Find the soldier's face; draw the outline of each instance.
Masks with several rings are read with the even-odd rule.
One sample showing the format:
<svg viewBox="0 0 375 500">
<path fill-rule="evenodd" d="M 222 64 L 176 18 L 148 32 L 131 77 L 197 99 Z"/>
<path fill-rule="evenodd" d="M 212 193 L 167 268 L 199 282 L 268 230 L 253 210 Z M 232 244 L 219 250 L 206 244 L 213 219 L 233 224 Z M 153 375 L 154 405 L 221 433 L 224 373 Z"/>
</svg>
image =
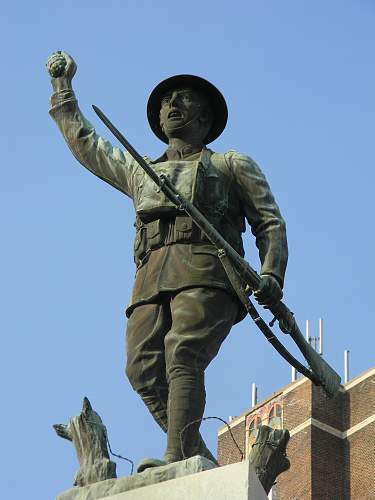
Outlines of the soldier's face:
<svg viewBox="0 0 375 500">
<path fill-rule="evenodd" d="M 160 124 L 164 133 L 168 138 L 177 137 L 183 137 L 183 135 L 194 131 L 198 132 L 201 127 L 201 122 L 207 112 L 208 103 L 204 97 L 195 90 L 187 88 L 180 88 L 172 91 L 163 96 L 161 101 L 160 118 Z"/>
</svg>

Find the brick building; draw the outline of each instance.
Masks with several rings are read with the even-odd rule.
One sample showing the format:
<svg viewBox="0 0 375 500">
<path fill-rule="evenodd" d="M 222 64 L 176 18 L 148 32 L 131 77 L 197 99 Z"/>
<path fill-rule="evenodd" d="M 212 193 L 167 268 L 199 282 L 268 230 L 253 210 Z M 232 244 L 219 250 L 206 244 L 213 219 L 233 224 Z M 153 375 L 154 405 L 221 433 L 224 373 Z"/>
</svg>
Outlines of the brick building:
<svg viewBox="0 0 375 500">
<path fill-rule="evenodd" d="M 279 476 L 277 483 L 273 488 L 273 498 L 280 500 L 375 500 L 375 367 L 346 383 L 334 399 L 328 398 L 321 388 L 314 386 L 307 378 L 303 377 L 274 393 L 268 398 L 234 419 L 230 424 L 233 435 L 246 458 L 255 440 L 259 425 L 266 424 L 276 428 L 287 428 L 291 436 L 287 449 L 287 455 L 291 463 L 290 469 Z M 231 437 L 227 427 L 223 425 L 218 434 L 218 454 L 220 465 L 241 461 L 241 456 Z"/>
</svg>

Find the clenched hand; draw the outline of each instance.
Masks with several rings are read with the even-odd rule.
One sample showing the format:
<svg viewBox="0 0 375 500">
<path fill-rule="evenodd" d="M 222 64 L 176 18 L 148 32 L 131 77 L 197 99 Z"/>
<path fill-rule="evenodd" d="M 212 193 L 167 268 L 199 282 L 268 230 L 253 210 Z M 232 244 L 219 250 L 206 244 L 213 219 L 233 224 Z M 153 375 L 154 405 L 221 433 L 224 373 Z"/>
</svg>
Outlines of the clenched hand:
<svg viewBox="0 0 375 500">
<path fill-rule="evenodd" d="M 283 293 L 281 288 L 276 278 L 270 275 L 263 275 L 260 282 L 259 287 L 254 293 L 255 298 L 260 305 L 267 307 L 274 305 L 282 299 Z"/>
<path fill-rule="evenodd" d="M 65 52 L 61 51 L 58 51 L 51 54 L 48 58 L 46 64 L 47 70 L 52 78 L 52 84 L 56 92 L 57 91 L 66 88 L 71 88 L 71 82 L 77 70 L 77 66 L 75 62 L 71 56 Z"/>
</svg>

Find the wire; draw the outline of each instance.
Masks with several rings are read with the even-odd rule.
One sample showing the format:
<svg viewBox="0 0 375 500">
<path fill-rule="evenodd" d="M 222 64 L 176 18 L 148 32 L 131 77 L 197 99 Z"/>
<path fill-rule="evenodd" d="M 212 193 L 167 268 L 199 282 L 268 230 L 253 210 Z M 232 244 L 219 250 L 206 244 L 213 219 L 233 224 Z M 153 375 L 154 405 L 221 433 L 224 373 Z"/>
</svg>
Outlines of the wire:
<svg viewBox="0 0 375 500">
<path fill-rule="evenodd" d="M 109 441 L 107 429 L 105 425 L 101 423 L 88 420 L 85 419 L 87 423 L 90 423 L 98 426 L 103 428 L 104 433 L 107 445 L 108 445 L 109 451 L 111 455 L 126 461 L 130 463 L 131 465 L 131 473 L 129 474 L 133 475 L 134 467 L 134 462 L 131 460 L 127 458 L 113 452 Z"/>
<path fill-rule="evenodd" d="M 239 446 L 233 435 L 230 425 L 223 419 L 219 417 L 213 416 L 209 416 L 207 417 L 203 417 L 199 419 L 197 419 L 189 423 L 181 430 L 180 435 L 180 442 L 181 452 L 184 459 L 186 458 L 184 452 L 183 435 L 184 433 L 190 426 L 200 422 L 212 419 L 215 419 L 220 421 L 226 425 L 230 434 L 231 437 L 241 456 L 241 460 L 243 460 L 244 456 L 244 455 Z"/>
</svg>

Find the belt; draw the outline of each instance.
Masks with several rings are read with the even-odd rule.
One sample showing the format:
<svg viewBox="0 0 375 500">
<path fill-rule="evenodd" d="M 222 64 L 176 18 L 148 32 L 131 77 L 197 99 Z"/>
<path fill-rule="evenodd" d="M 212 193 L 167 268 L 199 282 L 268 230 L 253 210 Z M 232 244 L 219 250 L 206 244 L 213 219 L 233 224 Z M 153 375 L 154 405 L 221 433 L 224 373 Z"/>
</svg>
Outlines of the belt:
<svg viewBox="0 0 375 500">
<path fill-rule="evenodd" d="M 135 226 L 136 226 L 137 232 L 134 247 L 134 261 L 139 268 L 147 259 L 150 252 L 159 248 L 176 243 L 207 243 L 208 239 L 200 229 L 195 225 L 190 217 L 186 216 L 178 216 L 174 217 L 166 217 L 148 222 L 143 222 L 137 218 Z"/>
</svg>

